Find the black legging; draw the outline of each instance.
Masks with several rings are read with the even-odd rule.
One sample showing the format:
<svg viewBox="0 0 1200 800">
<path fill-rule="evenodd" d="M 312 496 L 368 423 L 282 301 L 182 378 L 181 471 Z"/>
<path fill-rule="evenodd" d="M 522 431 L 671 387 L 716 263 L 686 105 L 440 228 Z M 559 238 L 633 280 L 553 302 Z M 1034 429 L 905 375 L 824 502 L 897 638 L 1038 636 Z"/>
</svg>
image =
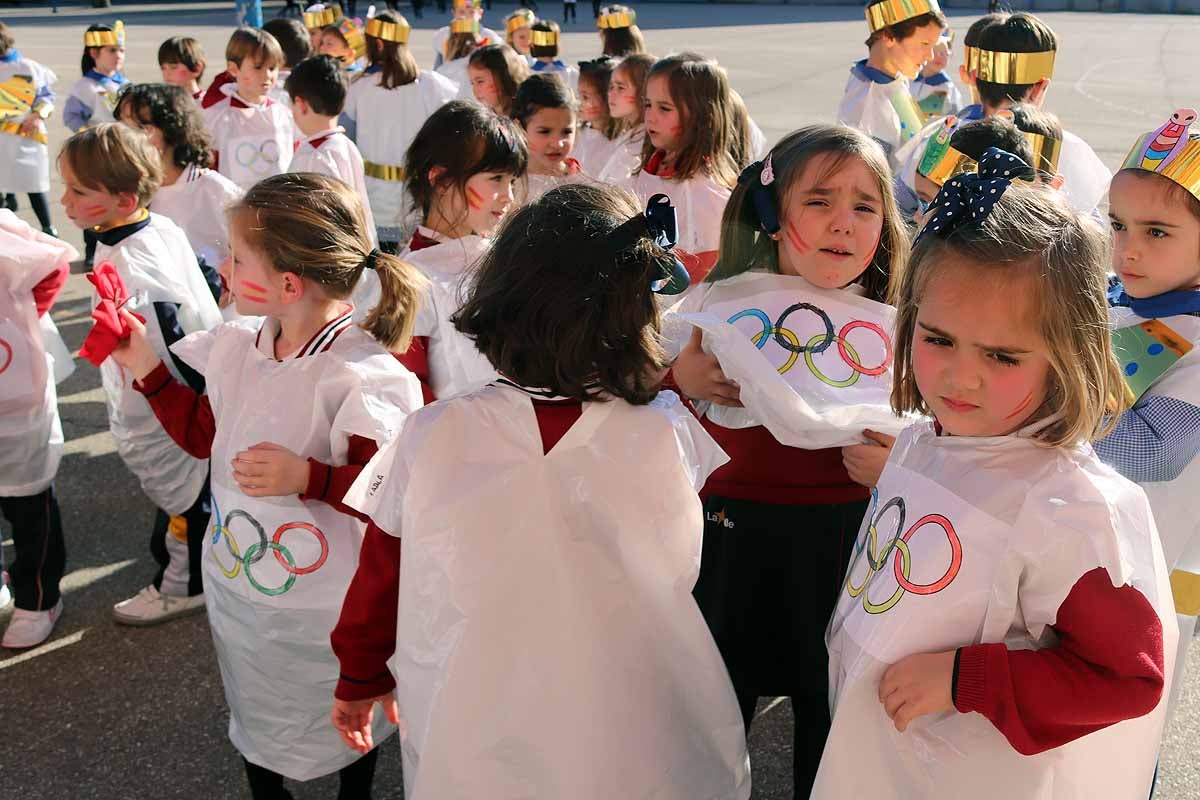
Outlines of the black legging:
<svg viewBox="0 0 1200 800">
<path fill-rule="evenodd" d="M 339 788 L 337 800 L 370 800 L 378 752 L 378 747 L 339 771 Z M 292 800 L 293 796 L 283 785 L 283 776 L 271 770 L 243 759 L 253 800 Z"/>
<path fill-rule="evenodd" d="M 44 231 L 50 229 L 53 225 L 46 193 L 29 193 L 28 195 L 31 207 Z M 17 199 L 15 194 L 6 194 L 4 198 L 4 205 L 15 213 L 17 209 Z"/>
</svg>

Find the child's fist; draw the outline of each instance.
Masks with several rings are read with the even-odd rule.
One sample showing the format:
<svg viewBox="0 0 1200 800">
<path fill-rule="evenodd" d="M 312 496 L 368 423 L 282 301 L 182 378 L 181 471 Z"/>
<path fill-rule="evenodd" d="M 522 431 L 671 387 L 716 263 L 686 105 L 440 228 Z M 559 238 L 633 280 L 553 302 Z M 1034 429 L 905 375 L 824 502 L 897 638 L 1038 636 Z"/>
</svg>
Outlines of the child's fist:
<svg viewBox="0 0 1200 800">
<path fill-rule="evenodd" d="M 938 653 L 913 655 L 902 659 L 887 669 L 880 683 L 879 698 L 897 730 L 903 732 L 912 721 L 920 716 L 953 710 L 953 676 L 956 650 Z"/>
</svg>

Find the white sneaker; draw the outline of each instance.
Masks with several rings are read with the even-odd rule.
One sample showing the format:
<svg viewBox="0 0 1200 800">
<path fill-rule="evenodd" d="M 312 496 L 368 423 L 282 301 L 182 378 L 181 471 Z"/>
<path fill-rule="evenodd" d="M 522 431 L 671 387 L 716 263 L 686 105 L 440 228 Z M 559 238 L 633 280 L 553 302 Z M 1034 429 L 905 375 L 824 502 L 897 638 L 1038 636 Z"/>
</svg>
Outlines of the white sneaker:
<svg viewBox="0 0 1200 800">
<path fill-rule="evenodd" d="M 150 585 L 140 591 L 136 596 L 116 604 L 113 608 L 113 615 L 116 622 L 127 625 L 142 627 L 156 625 L 170 620 L 204 611 L 205 601 L 203 593 L 191 597 L 166 595 L 159 592 L 154 586 Z"/>
<path fill-rule="evenodd" d="M 21 649 L 30 648 L 42 643 L 49 637 L 63 610 L 63 603 L 61 597 L 52 609 L 44 611 L 31 611 L 18 608 L 14 610 L 9 625 L 0 643 L 2 647 L 10 649 Z"/>
<path fill-rule="evenodd" d="M 7 583 L 7 573 L 0 573 L 0 611 L 6 609 L 13 601 L 12 595 Z"/>
</svg>

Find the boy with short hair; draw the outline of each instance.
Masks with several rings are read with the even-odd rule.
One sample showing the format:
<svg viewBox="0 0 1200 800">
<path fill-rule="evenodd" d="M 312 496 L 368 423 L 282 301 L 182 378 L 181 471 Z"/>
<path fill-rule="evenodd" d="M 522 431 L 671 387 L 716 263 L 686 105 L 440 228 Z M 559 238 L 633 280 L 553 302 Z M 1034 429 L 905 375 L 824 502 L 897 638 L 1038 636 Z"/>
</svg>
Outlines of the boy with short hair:
<svg viewBox="0 0 1200 800">
<path fill-rule="evenodd" d="M 269 96 L 284 60 L 280 45 L 272 35 L 261 30 L 244 26 L 234 32 L 226 48 L 227 70 L 234 79 L 235 90 L 203 110 L 205 125 L 212 136 L 218 171 L 245 190 L 263 178 L 288 171 L 293 152 L 294 126 L 290 110 Z"/>
<path fill-rule="evenodd" d="M 168 39 L 161 44 L 158 53 L 158 60 L 164 83 L 181 87 L 188 91 L 196 101 L 200 102 L 203 95 L 199 82 L 203 76 L 206 66 L 206 60 L 200 43 L 196 38 L 177 36 Z"/>
<path fill-rule="evenodd" d="M 62 202 L 68 216 L 79 228 L 94 230 L 98 239 L 95 261 L 99 268 L 109 262 L 123 285 L 123 292 L 115 291 L 111 276 L 97 275 L 93 295 L 97 321 L 102 307 L 121 305 L 143 316 L 156 349 L 176 378 L 203 392 L 203 378 L 171 353 L 169 347 L 188 333 L 213 328 L 223 320 L 184 232 L 169 219 L 148 212 L 147 205 L 162 180 L 161 156 L 144 134 L 113 122 L 82 130 L 64 144 L 58 163 L 65 189 Z M 116 622 L 138 626 L 152 625 L 205 609 L 200 564 L 201 544 L 211 513 L 207 461 L 193 458 L 175 444 L 159 424 L 146 399 L 134 389 L 128 375 L 108 356 L 120 333 L 97 324 L 81 352 L 100 368 L 110 426 L 119 454 L 158 509 L 151 537 L 151 551 L 160 567 L 151 585 L 113 608 Z"/>
<path fill-rule="evenodd" d="M 311 45 L 309 33 L 299 20 L 283 17 L 277 17 L 264 23 L 263 30 L 275 37 L 281 48 L 284 58 L 284 63 L 279 72 L 276 86 L 269 95 L 278 102 L 289 103 L 289 98 L 284 86 L 292 70 L 301 62 L 315 53 Z"/>
</svg>

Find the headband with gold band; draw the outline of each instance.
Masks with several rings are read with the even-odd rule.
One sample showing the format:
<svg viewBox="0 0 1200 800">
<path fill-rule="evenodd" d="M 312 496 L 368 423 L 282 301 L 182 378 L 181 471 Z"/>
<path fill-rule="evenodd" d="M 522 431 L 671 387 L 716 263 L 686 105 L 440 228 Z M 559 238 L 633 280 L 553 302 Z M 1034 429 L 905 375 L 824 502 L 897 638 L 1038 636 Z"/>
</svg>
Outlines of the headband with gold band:
<svg viewBox="0 0 1200 800">
<path fill-rule="evenodd" d="M 554 47 L 558 45 L 558 33 L 554 31 L 536 30 L 531 31 L 531 45 L 541 47 Z"/>
<path fill-rule="evenodd" d="M 867 6 L 865 12 L 871 34 L 906 20 L 929 14 L 940 14 L 941 10 L 937 0 L 884 0 Z"/>
<path fill-rule="evenodd" d="M 1058 166 L 1063 141 L 1032 132 L 1024 132 L 1025 137 L 1029 143 L 1034 157 L 1032 164 L 1035 168 L 1053 175 L 1058 175 Z"/>
<path fill-rule="evenodd" d="M 453 0 L 453 9 L 478 8 L 482 8 L 482 0 Z"/>
<path fill-rule="evenodd" d="M 374 18 L 367 20 L 365 27 L 365 35 L 395 43 L 404 44 L 408 43 L 410 32 L 410 26 L 404 18 L 400 16 L 400 21 L 393 23 Z"/>
<path fill-rule="evenodd" d="M 125 46 L 125 35 L 123 22 L 119 20 L 113 24 L 113 30 L 109 31 L 89 31 L 84 33 L 84 46 L 90 48 L 90 47 Z"/>
<path fill-rule="evenodd" d="M 449 28 L 451 34 L 468 34 L 466 33 L 478 34 L 480 27 L 478 20 L 471 18 L 455 19 L 451 21 Z"/>
<path fill-rule="evenodd" d="M 325 27 L 339 23 L 343 18 L 343 13 L 340 5 L 331 5 L 315 4 L 303 13 L 303 22 L 306 28 L 312 29 Z"/>
<path fill-rule="evenodd" d="M 636 23 L 636 13 L 630 9 L 630 11 L 602 14 L 597 21 L 597 27 L 601 29 L 617 29 L 633 27 Z"/>
<path fill-rule="evenodd" d="M 363 58 L 366 53 L 366 45 L 364 33 L 360 20 L 347 18 L 342 20 L 336 28 L 345 40 L 347 44 L 353 51 L 356 58 Z"/>
<path fill-rule="evenodd" d="M 917 172 L 940 187 L 950 178 L 962 173 L 972 171 L 976 168 L 976 162 L 949 145 L 957 123 L 957 117 L 949 116 L 944 121 L 943 126 L 928 142 L 922 158 L 917 167 Z"/>
<path fill-rule="evenodd" d="M 1175 110 L 1170 120 L 1155 130 L 1140 136 L 1123 163 L 1122 169 L 1138 169 L 1157 173 L 1175 182 L 1195 197 L 1200 200 L 1200 139 L 1190 138 L 1189 128 L 1197 119 L 1198 112 L 1190 107 Z"/>
<path fill-rule="evenodd" d="M 1053 76 L 1056 51 L 1048 51 L 1024 53 L 1016 53 L 992 51 L 977 48 L 975 70 L 968 64 L 968 70 L 973 72 L 979 80 L 1000 84 L 1021 85 L 1033 84 Z"/>
<path fill-rule="evenodd" d="M 973 75 L 978 72 L 979 56 L 979 49 L 974 46 L 966 45 L 964 51 L 964 65 L 968 73 Z"/>
<path fill-rule="evenodd" d="M 511 14 L 506 21 L 506 33 L 511 34 L 520 29 L 530 27 L 536 22 L 536 17 L 533 12 L 527 9 L 519 9 Z"/>
</svg>

